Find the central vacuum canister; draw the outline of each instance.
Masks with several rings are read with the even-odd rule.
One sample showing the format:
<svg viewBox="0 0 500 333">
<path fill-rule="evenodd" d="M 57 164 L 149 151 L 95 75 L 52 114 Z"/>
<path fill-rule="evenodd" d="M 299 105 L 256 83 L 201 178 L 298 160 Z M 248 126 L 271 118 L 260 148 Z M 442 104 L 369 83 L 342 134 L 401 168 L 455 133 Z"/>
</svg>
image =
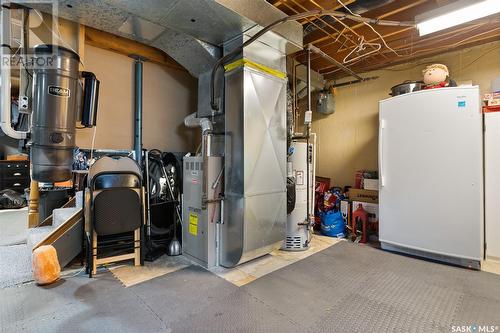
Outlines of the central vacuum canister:
<svg viewBox="0 0 500 333">
<path fill-rule="evenodd" d="M 74 52 L 61 46 L 49 45 L 40 45 L 35 47 L 35 56 L 38 61 L 33 71 L 33 120 L 31 158 L 33 167 L 32 172 L 32 178 L 41 182 L 56 182 L 65 181 L 71 179 L 71 173 L 75 143 L 75 125 L 77 113 L 77 90 L 79 86 L 79 56 Z"/>
</svg>

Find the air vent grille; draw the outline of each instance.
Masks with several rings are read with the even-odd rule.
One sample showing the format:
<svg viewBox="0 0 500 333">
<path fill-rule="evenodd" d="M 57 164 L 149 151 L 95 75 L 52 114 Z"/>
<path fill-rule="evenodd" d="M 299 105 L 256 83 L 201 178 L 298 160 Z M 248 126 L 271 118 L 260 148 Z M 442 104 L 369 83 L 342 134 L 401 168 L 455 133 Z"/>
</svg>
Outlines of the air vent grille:
<svg viewBox="0 0 500 333">
<path fill-rule="evenodd" d="M 296 236 L 295 237 L 287 236 L 286 239 L 285 244 L 285 248 L 288 249 L 299 249 L 303 248 L 303 244 L 302 237 Z"/>
</svg>

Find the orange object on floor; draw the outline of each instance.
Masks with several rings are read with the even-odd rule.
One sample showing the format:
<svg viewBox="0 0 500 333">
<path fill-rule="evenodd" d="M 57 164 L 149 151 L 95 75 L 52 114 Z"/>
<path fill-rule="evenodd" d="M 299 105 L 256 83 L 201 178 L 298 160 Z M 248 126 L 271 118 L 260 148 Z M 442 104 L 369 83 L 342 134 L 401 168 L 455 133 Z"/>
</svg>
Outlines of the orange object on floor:
<svg viewBox="0 0 500 333">
<path fill-rule="evenodd" d="M 362 204 L 360 203 L 356 209 L 352 214 L 351 219 L 351 229 L 352 231 L 357 233 L 357 228 L 358 224 L 361 224 L 361 231 L 362 233 L 360 243 L 366 243 L 367 241 L 367 230 L 368 218 L 368 214 L 363 208 Z"/>
<path fill-rule="evenodd" d="M 33 251 L 32 258 L 32 263 L 33 275 L 36 283 L 40 285 L 50 284 L 58 280 L 60 276 L 61 269 L 59 263 L 56 249 L 51 245 L 45 245 L 37 248 Z"/>
</svg>

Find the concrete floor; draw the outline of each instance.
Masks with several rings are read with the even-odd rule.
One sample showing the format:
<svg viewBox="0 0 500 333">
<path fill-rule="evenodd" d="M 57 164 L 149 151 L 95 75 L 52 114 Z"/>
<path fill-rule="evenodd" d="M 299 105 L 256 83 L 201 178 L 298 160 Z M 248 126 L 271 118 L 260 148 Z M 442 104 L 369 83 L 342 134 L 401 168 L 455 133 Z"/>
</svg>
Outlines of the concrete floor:
<svg viewBox="0 0 500 333">
<path fill-rule="evenodd" d="M 26 243 L 27 239 L 28 229 L 28 207 L 18 209 L 4 209 L 0 210 L 0 246 L 8 246 L 22 244 Z"/>
<path fill-rule="evenodd" d="M 475 325 L 487 325 L 497 332 L 500 325 L 500 275 L 463 269 L 392 254 L 361 245 L 343 242 L 260 278 L 242 287 L 238 287 L 195 265 L 131 287 L 125 288 L 106 270 L 93 280 L 83 276 L 68 278 L 48 287 L 40 287 L 30 284 L 0 290 L 0 332 L 253 332 L 453 332 L 453 326 L 470 326 L 473 333 Z"/>
</svg>

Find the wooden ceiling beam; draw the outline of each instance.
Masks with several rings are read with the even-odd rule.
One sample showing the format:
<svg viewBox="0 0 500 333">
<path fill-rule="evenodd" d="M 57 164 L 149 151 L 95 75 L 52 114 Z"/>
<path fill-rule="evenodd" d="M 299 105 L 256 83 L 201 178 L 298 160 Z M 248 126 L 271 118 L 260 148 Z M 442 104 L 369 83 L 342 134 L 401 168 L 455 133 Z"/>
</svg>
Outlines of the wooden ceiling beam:
<svg viewBox="0 0 500 333">
<path fill-rule="evenodd" d="M 385 68 L 394 66 L 409 62 L 410 61 L 416 61 L 438 55 L 444 52 L 451 52 L 484 44 L 496 41 L 498 41 L 500 34 L 497 34 L 492 36 L 486 36 L 482 38 L 469 42 L 469 43 L 452 48 L 435 50 L 420 54 L 419 56 L 411 59 L 405 59 L 399 60 L 395 59 L 394 61 L 386 62 L 382 64 L 377 64 L 372 66 L 359 68 L 354 68 L 353 70 L 358 73 L 364 73 L 376 70 L 382 70 Z M 322 74 L 326 80 L 339 79 L 347 76 L 340 71 L 338 71 L 334 74 Z M 428 63 L 424 63 L 424 65 Z"/>
<path fill-rule="evenodd" d="M 386 49 L 382 52 L 392 60 L 401 58 L 402 59 L 410 59 L 417 54 L 427 50 L 434 50 L 441 47 L 437 45 L 439 42 L 451 39 L 448 46 L 458 42 L 485 34 L 500 28 L 493 25 L 479 27 L 482 29 L 476 30 L 467 30 L 464 28 L 460 29 L 459 36 L 452 31 L 450 31 L 434 36 L 430 39 L 421 39 L 412 43 L 412 52 L 409 54 L 404 52 L 405 48 L 408 44 L 403 38 L 399 39 L 399 43 L 395 46 L 393 42 L 394 49 L 404 56 L 398 57 L 389 50 Z M 336 68 L 327 62 L 322 63 L 313 63 L 312 68 L 319 72 Z M 344 51 L 340 54 L 334 57 L 341 62 L 343 58 L 348 52 Z M 320 66 L 324 63 L 324 67 L 315 67 Z M 407 38 L 411 38 L 411 36 L 407 36 Z"/>
<path fill-rule="evenodd" d="M 145 58 L 149 61 L 166 67 L 187 72 L 188 71 L 163 51 L 151 46 L 147 45 L 119 36 L 93 28 L 86 26 L 85 29 L 85 42 L 89 45 L 111 51 L 128 56 L 134 54 Z"/>
<path fill-rule="evenodd" d="M 320 5 L 315 1 L 314 0 L 310 0 L 308 1 L 316 7 L 314 8 L 307 8 L 301 5 L 295 0 L 291 0 L 291 1 L 303 10 L 305 11 L 313 9 L 321 9 L 319 10 L 331 9 L 335 10 L 343 6 L 340 5 L 334 6 L 330 8 L 325 8 Z M 335 36 L 339 36 L 339 30 L 321 18 L 317 18 L 335 32 Z M 329 36 L 333 36 L 328 32 L 323 30 L 322 31 Z M 343 29 L 341 30 L 348 29 L 349 29 L 349 27 L 345 25 L 343 25 Z M 336 21 L 342 24 L 342 22 L 336 18 L 334 17 L 333 17 Z M 331 37 L 335 39 L 336 41 L 336 37 Z M 352 4 L 352 1 L 348 2 Z M 353 43 L 357 43 L 354 40 Z M 355 33 L 354 30 L 353 33 Z"/>
<path fill-rule="evenodd" d="M 418 0 L 416 1 L 407 1 L 406 0 L 407 4 L 396 8 L 382 14 L 373 17 L 379 19 L 383 19 L 415 8 L 416 7 L 420 6 L 429 2 L 429 0 Z M 311 43 L 317 46 L 317 44 L 330 39 L 326 36 L 316 38 L 310 38 L 313 40 L 309 40 L 306 36 L 306 43 Z M 368 29 L 365 24 L 360 23 L 356 23 L 351 28 L 352 30 L 356 30 L 362 27 Z M 415 14 L 413 12 L 408 14 L 408 15 L 404 20 L 412 20 Z M 363 14 L 363 16 L 372 17 L 371 11 Z M 403 20 L 401 17 L 397 17 L 398 20 Z M 359 32 L 360 35 L 364 33 Z"/>
<path fill-rule="evenodd" d="M 366 42 L 383 44 L 380 51 L 349 64 L 350 68 L 356 72 L 362 72 L 388 66 L 447 51 L 454 50 L 488 42 L 499 38 L 500 30 L 500 14 L 485 20 L 477 21 L 472 24 L 452 28 L 426 36 L 420 37 L 416 29 L 412 27 L 387 26 L 373 25 L 376 33 L 367 25 L 347 19 L 333 21 L 324 19 L 313 21 L 318 29 L 306 35 L 304 39 L 304 44 L 312 43 L 333 58 L 341 62 L 358 44 L 358 37 L 363 35 Z M 367 17 L 400 21 L 414 20 L 415 16 L 439 7 L 449 0 L 397 0 L 365 12 L 362 16 Z M 279 2 L 282 9 L 289 14 L 293 14 L 313 9 L 331 9 L 339 3 L 334 0 L 267 0 L 275 3 Z M 313 56 L 311 65 L 313 70 L 323 73 L 329 78 L 338 78 L 346 75 L 324 59 Z M 294 57 L 300 62 L 305 62 L 305 52 L 297 52 Z M 386 47 L 378 34 L 380 34 L 390 48 Z M 395 49 L 396 53 L 390 49 Z"/>
<path fill-rule="evenodd" d="M 445 49 L 465 44 L 466 43 L 470 43 L 471 40 L 475 41 L 485 34 L 489 34 L 496 33 L 500 28 L 500 27 L 493 25 L 483 27 L 478 31 L 476 30 L 472 31 L 472 30 L 464 32 L 458 36 L 451 35 L 448 33 L 440 36 L 439 40 L 449 40 L 449 42 L 441 46 L 437 46 L 435 42 L 423 40 L 413 46 L 410 54 L 403 52 L 403 48 L 395 47 L 398 52 L 405 55 L 398 57 L 388 50 L 384 50 L 384 54 L 390 59 L 386 59 L 391 62 L 402 60 L 409 61 L 416 57 L 418 54 L 439 49 Z M 312 68 L 316 71 L 323 73 L 335 69 L 336 67 L 327 62 L 323 61 L 320 59 L 314 59 L 312 62 Z M 359 62 L 350 65 L 352 69 L 365 71 L 365 64 L 369 58 L 373 58 L 373 56 L 366 58 Z M 339 56 L 335 56 L 336 60 L 341 61 L 348 52 L 344 52 Z M 382 65 L 386 61 L 379 61 L 378 63 Z M 403 47 L 408 44 L 402 43 L 401 46 Z"/>
<path fill-rule="evenodd" d="M 483 44 L 500 40 L 500 33 L 498 31 L 488 31 L 486 35 L 470 39 L 463 43 L 459 43 L 454 46 L 445 45 L 440 48 L 434 48 L 423 50 L 420 53 L 416 52 L 419 56 L 413 56 L 410 58 L 399 59 L 395 57 L 389 61 L 378 63 L 371 66 L 354 66 L 350 69 L 358 73 L 362 73 L 385 68 L 411 61 L 416 61 L 420 59 L 431 57 L 442 53 L 455 51 Z M 328 80 L 341 78 L 347 76 L 340 71 L 335 72 L 339 74 L 322 72 L 321 74 Z"/>
<path fill-rule="evenodd" d="M 393 49 L 402 53 L 407 45 L 411 44 L 411 48 L 417 48 L 422 44 L 427 44 L 434 43 L 435 46 L 438 46 L 448 39 L 458 39 L 457 35 L 461 34 L 469 36 L 474 29 L 478 33 L 492 29 L 498 26 L 494 21 L 485 24 L 466 25 L 459 28 L 448 29 L 441 32 L 424 37 L 419 37 L 413 29 L 403 29 L 383 36 L 387 43 L 390 44 Z M 333 57 L 339 60 L 352 49 L 348 47 L 347 48 L 335 49 L 333 45 L 327 45 L 322 47 L 323 51 L 330 54 L 333 54 Z M 384 47 L 381 52 L 383 54 L 389 54 L 393 52 Z M 380 41 L 378 37 L 367 41 L 370 42 Z M 411 39 L 411 43 L 407 41 Z"/>
</svg>

